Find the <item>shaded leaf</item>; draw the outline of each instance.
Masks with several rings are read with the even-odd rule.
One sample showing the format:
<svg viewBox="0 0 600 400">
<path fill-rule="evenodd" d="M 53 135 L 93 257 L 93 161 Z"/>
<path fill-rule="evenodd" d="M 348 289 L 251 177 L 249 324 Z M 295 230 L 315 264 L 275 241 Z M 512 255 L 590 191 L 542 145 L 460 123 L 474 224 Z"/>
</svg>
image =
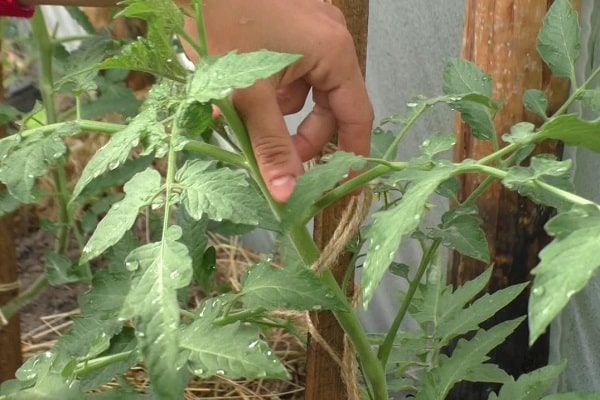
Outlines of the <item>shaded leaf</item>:
<svg viewBox="0 0 600 400">
<path fill-rule="evenodd" d="M 344 305 L 313 271 L 299 264 L 294 263 L 285 265 L 282 269 L 275 267 L 268 262 L 264 261 L 254 265 L 249 269 L 243 282 L 243 286 L 240 294 L 244 296 L 243 301 L 246 308 L 271 310 L 282 308 L 288 308 L 298 310 L 343 309 Z"/>
<path fill-rule="evenodd" d="M 589 122 L 580 120 L 577 115 L 573 114 L 557 116 L 543 126 L 542 130 L 536 134 L 536 141 L 540 141 L 548 139 L 555 139 L 563 141 L 567 145 L 582 147 L 586 148 L 600 154 L 600 136 L 598 133 L 600 130 L 600 120 Z"/>
<path fill-rule="evenodd" d="M 491 394 L 488 400 L 512 400 L 516 399 L 523 400 L 538 400 L 547 392 L 553 382 L 563 370 L 565 366 L 565 362 L 558 365 L 550 365 L 522 375 L 515 381 L 511 376 L 505 383 L 498 394 Z"/>
<path fill-rule="evenodd" d="M 543 118 L 547 117 L 548 104 L 548 100 L 544 92 L 536 89 L 530 89 L 525 91 L 523 98 L 523 103 L 526 109 L 539 116 Z"/>
<path fill-rule="evenodd" d="M 22 114 L 21 113 L 18 109 L 17 109 L 10 105 L 5 103 L 0 103 L 0 125 L 4 125 L 11 121 L 12 121 Z"/>
<path fill-rule="evenodd" d="M 388 149 L 392 144 L 394 140 L 394 135 L 392 131 L 388 130 L 384 130 L 380 127 L 376 127 L 372 132 L 371 141 L 370 158 L 383 158 Z"/>
<path fill-rule="evenodd" d="M 556 238 L 539 253 L 540 263 L 531 271 L 535 278 L 533 284 L 532 293 L 529 299 L 529 317 L 530 343 L 534 343 L 550 323 L 566 305 L 571 297 L 585 287 L 600 265 L 600 255 L 597 238 L 600 237 L 600 212 L 594 204 L 587 207 L 578 207 L 568 212 L 560 214 L 550 220 L 546 225 L 546 231 Z"/>
<path fill-rule="evenodd" d="M 68 283 L 78 282 L 84 280 L 91 280 L 92 275 L 88 264 L 75 264 L 68 258 L 53 251 L 50 251 L 46 256 L 46 263 L 45 268 L 47 277 L 50 285 L 58 286 Z"/>
</svg>

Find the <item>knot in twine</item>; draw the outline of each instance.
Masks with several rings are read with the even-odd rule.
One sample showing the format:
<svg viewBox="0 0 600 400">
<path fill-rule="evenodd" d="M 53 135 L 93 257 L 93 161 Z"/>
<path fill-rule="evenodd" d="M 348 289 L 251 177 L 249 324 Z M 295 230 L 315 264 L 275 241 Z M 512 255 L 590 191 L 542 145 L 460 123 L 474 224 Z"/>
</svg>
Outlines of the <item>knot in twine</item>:
<svg viewBox="0 0 600 400">
<path fill-rule="evenodd" d="M 18 280 L 13 282 L 5 284 L 0 284 L 0 293 L 5 292 L 9 292 L 11 291 L 20 289 L 21 285 L 20 280 L 19 282 Z M 3 327 L 8 325 L 8 321 L 3 313 L 1 309 L 0 310 L 0 327 Z"/>
</svg>

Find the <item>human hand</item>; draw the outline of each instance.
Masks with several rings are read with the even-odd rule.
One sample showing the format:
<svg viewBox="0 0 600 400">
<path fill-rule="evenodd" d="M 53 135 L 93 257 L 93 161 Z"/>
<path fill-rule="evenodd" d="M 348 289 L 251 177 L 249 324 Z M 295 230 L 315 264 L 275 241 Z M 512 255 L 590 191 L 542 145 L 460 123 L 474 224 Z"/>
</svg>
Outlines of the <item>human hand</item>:
<svg viewBox="0 0 600 400">
<path fill-rule="evenodd" d="M 346 28 L 343 16 L 337 7 L 315 0 L 298 0 L 291 2 L 276 0 L 204 0 L 204 17 L 210 54 L 221 54 L 234 50 L 248 52 L 262 49 L 303 55 L 300 60 L 272 78 L 258 82 L 250 88 L 235 91 L 232 97 L 233 103 L 246 124 L 261 174 L 276 202 L 285 202 L 292 193 L 297 177 L 303 173 L 302 163 L 316 156 L 337 130 L 339 147 L 343 150 L 366 156 L 369 152 L 371 127 L 373 119 L 373 112 L 357 60 L 351 35 Z M 299 127 L 296 135 L 290 136 L 282 116 L 301 111 L 311 87 L 315 106 Z M 186 32 L 197 39 L 195 20 L 185 17 Z M 198 62 L 198 56 L 192 53 L 191 46 L 183 44 L 193 62 Z M 179 5 L 189 10 L 189 1 L 176 0 Z"/>
</svg>

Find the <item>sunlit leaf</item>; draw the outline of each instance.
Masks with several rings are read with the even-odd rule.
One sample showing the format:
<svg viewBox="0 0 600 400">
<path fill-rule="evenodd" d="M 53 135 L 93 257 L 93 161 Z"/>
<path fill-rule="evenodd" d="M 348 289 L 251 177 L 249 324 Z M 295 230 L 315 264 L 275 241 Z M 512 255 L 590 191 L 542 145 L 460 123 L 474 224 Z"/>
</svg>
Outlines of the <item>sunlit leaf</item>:
<svg viewBox="0 0 600 400">
<path fill-rule="evenodd" d="M 577 115 L 573 114 L 557 116 L 543 126 L 543 128 L 536 136 L 536 140 L 540 141 L 548 139 L 556 139 L 562 141 L 567 145 L 583 147 L 600 154 L 600 136 L 598 133 L 600 130 L 600 120 L 589 122 L 580 120 Z"/>
</svg>

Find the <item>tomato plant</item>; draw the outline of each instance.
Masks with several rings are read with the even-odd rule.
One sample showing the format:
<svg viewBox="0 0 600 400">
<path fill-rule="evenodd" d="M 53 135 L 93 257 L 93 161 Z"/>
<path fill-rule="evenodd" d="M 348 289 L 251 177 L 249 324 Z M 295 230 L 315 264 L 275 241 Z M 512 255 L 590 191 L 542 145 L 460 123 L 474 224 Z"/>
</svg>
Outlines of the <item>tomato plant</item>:
<svg viewBox="0 0 600 400">
<path fill-rule="evenodd" d="M 70 55 L 49 37 L 41 13 L 32 23 L 41 58 L 43 108 L 25 116 L 3 105 L 2 116 L 21 121 L 21 130 L 0 141 L 0 181 L 5 185 L 0 208 L 5 212 L 53 195 L 60 204 L 56 248 L 48 253 L 47 274 L 22 296 L 1 309 L 8 318 L 42 286 L 87 279 L 91 288 L 79 299 L 81 314 L 70 331 L 51 350 L 24 363 L 15 379 L 0 386 L 0 399 L 158 398 L 179 400 L 190 376 L 224 375 L 231 378 L 286 377 L 286 369 L 261 336 L 262 327 L 286 323 L 273 317 L 273 310 L 332 310 L 354 346 L 366 398 L 383 400 L 393 391 L 409 391 L 418 399 L 443 399 L 455 383 L 464 380 L 502 383 L 503 388 L 489 399 L 539 398 L 565 365 L 551 365 L 514 380 L 486 358 L 524 319 L 520 318 L 484 330 L 480 325 L 517 296 L 527 285 L 516 285 L 478 298 L 490 276 L 490 271 L 454 290 L 445 284 L 443 268 L 436 259 L 441 245 L 488 263 L 488 248 L 474 204 L 484 188 L 495 180 L 539 203 L 557 208 L 558 213 L 545 227 L 554 240 L 540 253 L 540 263 L 535 269 L 529 312 L 530 340 L 534 342 L 575 292 L 583 288 L 598 265 L 599 205 L 572 193 L 569 177 L 570 161 L 543 154 L 528 158 L 535 144 L 549 138 L 600 152 L 600 121 L 585 121 L 567 111 L 572 103 L 585 100 L 597 109 L 600 91 L 592 85 L 600 70 L 595 70 L 586 82 L 578 82 L 573 71 L 580 39 L 577 15 L 567 0 L 556 1 L 547 14 L 539 39 L 538 51 L 555 75 L 569 78 L 574 91 L 564 105 L 553 115 L 547 115 L 547 99 L 542 92 L 529 90 L 524 97 L 525 106 L 544 120 L 540 126 L 519 122 L 498 142 L 492 118 L 501 105 L 492 99 L 492 79 L 472 62 L 451 59 L 444 72 L 443 94 L 409 103 L 408 113 L 386 119 L 373 133 L 373 154 L 367 158 L 338 151 L 299 178 L 295 192 L 285 205 L 273 201 L 260 175 L 245 128 L 228 99 L 233 91 L 275 74 L 298 60 L 298 56 L 265 51 L 209 57 L 202 42 L 193 45 L 203 58 L 192 72 L 178 64 L 174 35 L 189 39 L 182 27 L 182 13 L 168 0 L 128 0 L 120 14 L 147 20 L 148 37 L 137 39 L 115 52 L 113 42 L 92 37 Z M 386 271 L 391 268 L 410 283 L 389 333 L 381 336 L 366 335 L 350 302 L 327 268 L 312 269 L 320 254 L 305 225 L 326 206 L 366 185 L 373 186 L 383 201 L 352 247 L 358 252 L 349 268 L 362 267 L 362 302 L 367 306 Z M 248 270 L 240 291 L 218 294 L 210 289 L 214 273 L 206 237 L 209 226 L 226 226 L 240 233 L 259 227 L 278 234 L 278 268 L 269 256 Z M 158 78 L 138 112 L 123 124 L 85 119 L 89 95 L 98 88 L 98 71 L 132 69 L 153 73 Z M 408 160 L 396 160 L 396 149 L 415 123 L 438 104 L 457 110 L 479 140 L 491 141 L 495 150 L 481 159 L 450 162 L 439 156 L 454 147 L 454 135 L 439 132 L 424 140 L 417 155 Z M 64 166 L 69 154 L 64 138 L 89 132 L 110 136 L 108 142 L 94 154 L 72 189 L 66 184 Z M 489 177 L 481 189 L 443 215 L 437 226 L 425 226 L 422 219 L 430 197 L 436 193 L 456 201 L 458 175 L 481 174 Z M 150 392 L 144 394 L 117 387 L 101 395 L 89 392 L 140 363 L 146 365 L 151 381 Z M 419 240 L 423 256 L 414 276 L 394 262 L 397 250 L 404 240 Z M 75 119 L 61 120 L 51 101 L 54 91 L 69 91 L 75 98 Z M 186 307 L 186 289 L 197 283 L 209 294 L 195 309 Z M 150 213 L 161 217 L 146 239 L 135 235 L 132 227 L 140 219 L 150 226 Z M 51 170 L 58 192 L 44 194 L 35 182 Z M 70 260 L 64 251 L 71 237 L 81 246 L 80 258 Z M 415 332 L 402 332 L 398 327 L 409 313 L 421 327 Z M 200 37 L 204 39 L 201 8 L 196 0 L 194 6 Z M 467 333 L 457 343 L 451 357 L 442 350 Z M 220 135 L 230 146 L 221 148 L 214 139 Z M 165 171 L 155 168 L 157 158 L 166 162 Z M 222 118 L 213 118 L 213 106 L 219 107 Z M 341 183 L 350 171 L 364 171 Z M 93 272 L 90 265 L 95 259 L 102 266 Z M 568 394 L 547 397 L 552 399 L 575 398 Z M 52 66 L 61 66 L 58 80 Z"/>
</svg>

